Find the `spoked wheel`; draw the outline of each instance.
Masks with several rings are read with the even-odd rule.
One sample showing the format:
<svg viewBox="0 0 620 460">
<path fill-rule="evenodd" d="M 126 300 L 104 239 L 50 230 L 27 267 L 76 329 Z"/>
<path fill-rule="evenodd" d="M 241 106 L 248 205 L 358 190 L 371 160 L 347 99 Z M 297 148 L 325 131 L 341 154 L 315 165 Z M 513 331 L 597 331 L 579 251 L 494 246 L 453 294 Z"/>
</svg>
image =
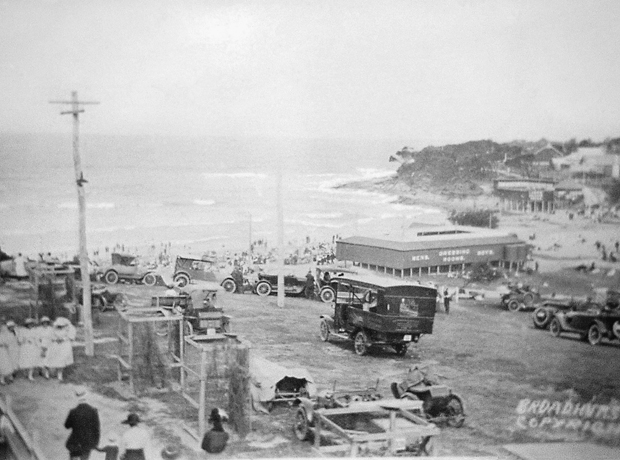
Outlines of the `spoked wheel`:
<svg viewBox="0 0 620 460">
<path fill-rule="evenodd" d="M 362 356 L 366 355 L 368 352 L 370 347 L 367 335 L 364 331 L 360 331 L 355 335 L 354 342 L 354 348 L 357 355 Z"/>
<path fill-rule="evenodd" d="M 556 337 L 559 337 L 562 330 L 562 328 L 560 322 L 557 318 L 554 318 L 551 322 L 549 326 L 549 329 L 552 335 Z"/>
<path fill-rule="evenodd" d="M 144 284 L 150 287 L 155 285 L 157 281 L 157 280 L 156 276 L 152 273 L 147 273 L 143 278 L 142 280 L 143 284 Z"/>
<path fill-rule="evenodd" d="M 335 294 L 333 289 L 329 287 L 326 287 L 321 290 L 319 295 L 322 302 L 326 303 L 330 303 L 334 301 L 335 297 Z"/>
<path fill-rule="evenodd" d="M 326 319 L 322 319 L 320 325 L 320 336 L 322 341 L 326 342 L 329 340 L 330 330 L 330 329 Z"/>
<path fill-rule="evenodd" d="M 119 278 L 118 274 L 114 271 L 107 271 L 104 276 L 104 280 L 109 284 L 115 284 L 118 282 Z"/>
<path fill-rule="evenodd" d="M 447 421 L 448 426 L 452 427 L 457 428 L 461 427 L 464 423 L 465 418 L 463 405 L 461 400 L 456 395 L 452 395 L 447 403 L 445 411 L 446 411 Z"/>
<path fill-rule="evenodd" d="M 236 292 L 237 288 L 237 286 L 236 282 L 232 279 L 225 279 L 221 284 L 221 285 L 227 293 L 228 292 Z"/>
<path fill-rule="evenodd" d="M 297 411 L 295 416 L 294 427 L 293 427 L 296 438 L 301 441 L 305 441 L 310 439 L 311 430 L 307 415 L 306 409 L 303 407 L 299 407 Z"/>
<path fill-rule="evenodd" d="M 173 280 L 177 285 L 180 288 L 184 287 L 190 283 L 190 278 L 186 275 L 181 273 L 181 274 L 176 275 Z"/>
<path fill-rule="evenodd" d="M 544 329 L 549 323 L 550 316 L 550 312 L 543 308 L 539 308 L 534 311 L 533 317 L 533 322 L 535 327 L 539 329 Z"/>
<path fill-rule="evenodd" d="M 508 310 L 512 312 L 516 312 L 520 310 L 520 304 L 517 300 L 513 299 L 509 301 L 507 305 Z"/>
<path fill-rule="evenodd" d="M 260 281 L 256 286 L 256 293 L 260 296 L 268 296 L 270 295 L 272 291 L 272 287 L 269 283 L 265 281 Z"/>
<path fill-rule="evenodd" d="M 91 304 L 92 302 L 92 307 L 97 309 L 101 312 L 105 312 L 107 308 L 106 302 L 104 298 L 99 296 L 93 296 L 92 299 Z"/>
<path fill-rule="evenodd" d="M 600 327 L 596 324 L 592 324 L 589 329 L 588 332 L 588 341 L 591 345 L 595 346 L 600 344 L 602 339 L 602 333 Z"/>
<path fill-rule="evenodd" d="M 397 345 L 393 345 L 393 347 L 395 351 L 398 356 L 405 356 L 408 348 L 408 345 L 406 344 L 395 344 Z"/>
</svg>

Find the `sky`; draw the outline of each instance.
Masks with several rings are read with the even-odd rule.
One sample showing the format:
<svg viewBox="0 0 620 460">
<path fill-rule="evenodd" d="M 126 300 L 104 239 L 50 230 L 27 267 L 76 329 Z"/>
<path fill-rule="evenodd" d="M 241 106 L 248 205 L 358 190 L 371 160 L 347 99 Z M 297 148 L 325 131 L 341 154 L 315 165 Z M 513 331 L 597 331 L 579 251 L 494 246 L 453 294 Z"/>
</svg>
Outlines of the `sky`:
<svg viewBox="0 0 620 460">
<path fill-rule="evenodd" d="M 0 132 L 67 133 L 70 122 L 50 100 L 69 100 L 72 91 L 77 91 L 81 100 L 98 101 L 81 116 L 81 131 L 110 134 L 151 134 L 193 136 L 247 136 L 364 139 L 434 139 L 456 142 L 477 139 L 516 140 L 620 137 L 620 2 L 576 0 L 514 1 L 281 0 L 277 1 L 138 0 L 0 0 Z"/>
</svg>

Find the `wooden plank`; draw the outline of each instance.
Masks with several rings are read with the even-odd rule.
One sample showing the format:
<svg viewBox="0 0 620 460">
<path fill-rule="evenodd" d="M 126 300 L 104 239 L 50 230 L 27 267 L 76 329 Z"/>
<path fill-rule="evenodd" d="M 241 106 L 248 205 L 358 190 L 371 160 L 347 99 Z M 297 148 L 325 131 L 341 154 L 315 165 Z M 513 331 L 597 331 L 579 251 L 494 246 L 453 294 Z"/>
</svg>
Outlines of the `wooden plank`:
<svg viewBox="0 0 620 460">
<path fill-rule="evenodd" d="M 318 414 L 322 424 L 333 430 L 349 441 L 353 441 L 353 436 L 349 435 L 345 430 L 332 421 L 325 417 L 320 414 Z"/>
<path fill-rule="evenodd" d="M 198 409 L 199 407 L 199 405 L 197 401 L 196 401 L 192 398 L 186 393 L 182 393 L 182 395 L 194 408 Z"/>
<path fill-rule="evenodd" d="M 6 416 L 17 434 L 30 454 L 29 457 L 35 460 L 46 460 L 46 457 L 38 446 L 33 441 L 28 432 L 10 406 L 10 399 L 7 395 L 6 401 L 0 396 L 0 409 L 5 416 Z M 21 459 L 23 457 L 17 457 Z"/>
</svg>

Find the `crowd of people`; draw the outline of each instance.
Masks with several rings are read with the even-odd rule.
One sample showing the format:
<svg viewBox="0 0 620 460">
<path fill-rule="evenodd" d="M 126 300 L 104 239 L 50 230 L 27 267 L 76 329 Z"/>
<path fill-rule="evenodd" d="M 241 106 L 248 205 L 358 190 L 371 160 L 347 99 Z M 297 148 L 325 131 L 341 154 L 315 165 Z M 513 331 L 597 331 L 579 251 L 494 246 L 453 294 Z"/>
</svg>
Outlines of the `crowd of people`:
<svg viewBox="0 0 620 460">
<path fill-rule="evenodd" d="M 32 318 L 27 318 L 21 326 L 12 320 L 4 321 L 0 324 L 0 385 L 6 385 L 21 376 L 31 381 L 35 381 L 35 375 L 48 379 L 53 377 L 62 382 L 64 369 L 73 363 L 73 352 L 72 343 L 76 337 L 76 329 L 66 317 L 59 317 L 53 322 L 46 316 L 42 316 L 39 322 Z"/>
</svg>

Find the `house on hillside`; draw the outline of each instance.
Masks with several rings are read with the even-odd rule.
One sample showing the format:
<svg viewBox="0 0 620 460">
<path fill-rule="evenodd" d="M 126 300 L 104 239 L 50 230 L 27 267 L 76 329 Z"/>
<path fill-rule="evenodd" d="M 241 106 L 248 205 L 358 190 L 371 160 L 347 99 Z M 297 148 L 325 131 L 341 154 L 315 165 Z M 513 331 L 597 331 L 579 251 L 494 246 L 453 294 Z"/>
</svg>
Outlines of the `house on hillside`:
<svg viewBox="0 0 620 460">
<path fill-rule="evenodd" d="M 620 178 L 620 155 L 608 153 L 606 147 L 603 146 L 599 147 L 581 147 L 571 154 L 561 158 L 551 159 L 555 170 L 570 172 L 572 177 L 585 179 L 590 178 L 595 178 L 599 179 L 612 178 L 616 179 Z"/>
<path fill-rule="evenodd" d="M 540 149 L 534 153 L 531 162 L 533 167 L 540 169 L 553 169 L 552 159 L 563 158 L 564 154 L 550 144 Z"/>
</svg>

